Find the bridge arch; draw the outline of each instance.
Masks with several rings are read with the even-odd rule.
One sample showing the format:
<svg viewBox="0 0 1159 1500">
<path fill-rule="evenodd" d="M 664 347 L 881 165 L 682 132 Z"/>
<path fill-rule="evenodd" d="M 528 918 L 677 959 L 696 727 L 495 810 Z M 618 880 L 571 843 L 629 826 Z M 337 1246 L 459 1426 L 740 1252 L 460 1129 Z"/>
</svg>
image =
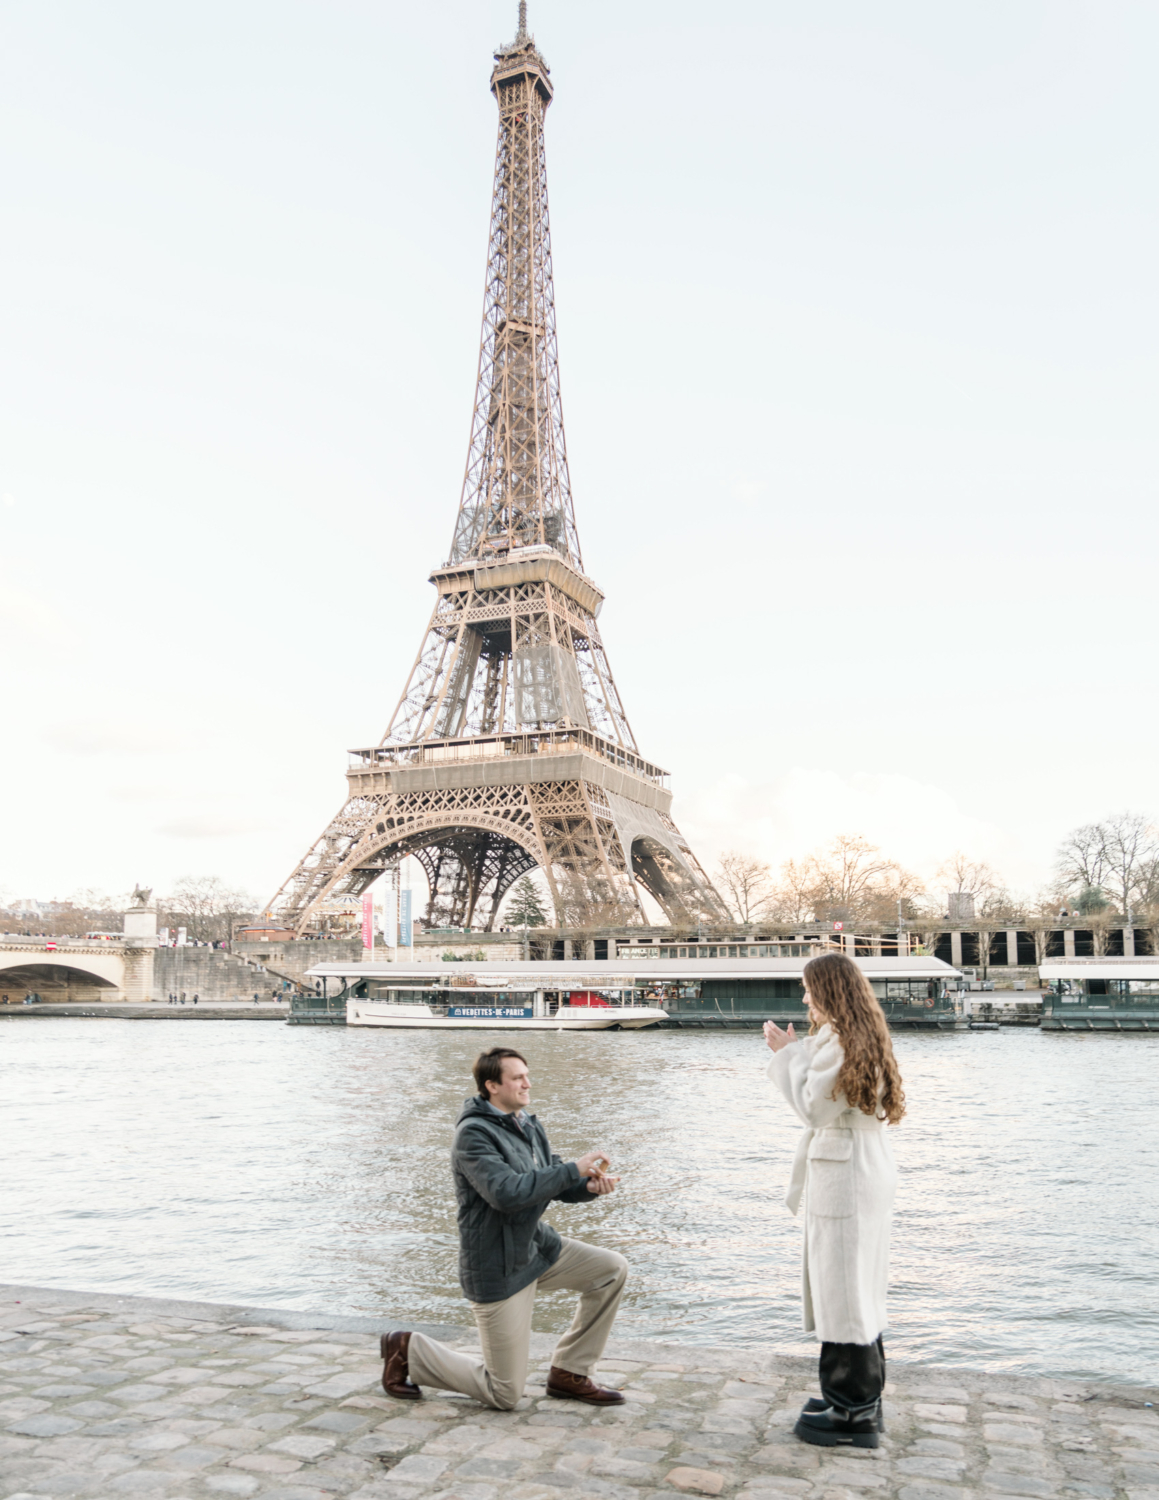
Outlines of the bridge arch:
<svg viewBox="0 0 1159 1500">
<path fill-rule="evenodd" d="M 123 961 L 120 954 L 84 955 L 41 951 L 23 952 L 11 951 L 0 952 L 0 1003 L 20 1004 L 28 993 L 39 995 L 45 1002 L 87 1002 L 105 1000 L 119 996 L 124 987 Z"/>
<path fill-rule="evenodd" d="M 533 823 L 466 809 L 449 816 L 444 810 L 424 816 L 393 820 L 393 827 L 383 820 L 372 825 L 369 836 L 352 848 L 310 905 L 338 892 L 360 895 L 385 871 L 407 855 L 415 855 L 423 867 L 432 893 L 427 913 L 449 925 L 468 927 L 478 907 L 489 908 L 485 930 L 491 930 L 504 896 L 518 877 L 542 867 L 552 883 L 544 851 Z M 307 924 L 309 907 L 298 918 L 298 931 Z"/>
</svg>

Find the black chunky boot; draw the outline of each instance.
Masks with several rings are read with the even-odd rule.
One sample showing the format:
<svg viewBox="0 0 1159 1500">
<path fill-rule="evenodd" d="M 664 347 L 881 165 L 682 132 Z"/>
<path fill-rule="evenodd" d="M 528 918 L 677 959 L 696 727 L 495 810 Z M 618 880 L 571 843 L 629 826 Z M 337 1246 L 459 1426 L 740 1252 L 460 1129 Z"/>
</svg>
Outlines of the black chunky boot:
<svg viewBox="0 0 1159 1500">
<path fill-rule="evenodd" d="M 825 1410 L 829 1404 L 821 1398 L 809 1398 L 802 1409 L 803 1413 L 815 1413 Z M 877 1405 L 876 1417 L 877 1431 L 884 1434 L 885 1430 L 883 1408 L 883 1404 L 880 1400 Z"/>
<path fill-rule="evenodd" d="M 864 1414 L 853 1415 L 838 1408 L 826 1406 L 821 1410 L 803 1410 L 794 1428 L 794 1434 L 807 1443 L 825 1447 L 848 1446 L 872 1449 L 879 1448 L 879 1408 L 872 1408 Z"/>
<path fill-rule="evenodd" d="M 885 1382 L 885 1361 L 883 1341 L 880 1336 L 869 1344 L 842 1343 L 822 1341 L 818 1371 L 821 1397 L 808 1400 L 793 1431 L 803 1441 L 819 1446 L 851 1446 L 876 1449 L 884 1428 L 882 1398 Z"/>
</svg>

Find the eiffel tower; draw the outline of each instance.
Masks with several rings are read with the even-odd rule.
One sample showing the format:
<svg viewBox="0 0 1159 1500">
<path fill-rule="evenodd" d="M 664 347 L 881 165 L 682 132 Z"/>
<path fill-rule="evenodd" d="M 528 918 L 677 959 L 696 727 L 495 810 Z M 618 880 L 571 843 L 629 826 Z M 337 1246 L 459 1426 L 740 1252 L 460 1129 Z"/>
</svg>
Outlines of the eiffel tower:
<svg viewBox="0 0 1159 1500">
<path fill-rule="evenodd" d="M 351 751 L 347 801 L 271 902 L 269 910 L 300 933 L 321 901 L 360 893 L 409 853 L 418 859 L 428 880 L 430 925 L 493 927 L 504 895 L 519 877 L 539 867 L 546 877 L 559 921 L 572 926 L 647 922 L 639 888 L 649 891 L 675 925 L 731 918 L 671 817 L 666 773 L 640 756 L 596 625 L 604 595 L 585 572 L 572 504 L 560 391 L 544 142 L 545 116 L 553 95 L 549 69 L 529 33 L 523 0 L 516 39 L 496 52 L 491 81 L 499 116 L 484 312 L 470 445 L 450 556 L 430 577 L 438 595 L 424 640 L 386 734 L 378 746 Z"/>
</svg>

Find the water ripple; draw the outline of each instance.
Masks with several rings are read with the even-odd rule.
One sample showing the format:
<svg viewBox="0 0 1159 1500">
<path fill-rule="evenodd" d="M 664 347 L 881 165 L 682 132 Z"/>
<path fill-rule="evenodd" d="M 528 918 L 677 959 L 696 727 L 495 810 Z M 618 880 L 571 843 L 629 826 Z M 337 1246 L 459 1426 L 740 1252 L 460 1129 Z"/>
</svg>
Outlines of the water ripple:
<svg viewBox="0 0 1159 1500">
<path fill-rule="evenodd" d="M 0 1120 L 8 1148 L 0 1231 L 6 1277 L 25 1282 L 464 1323 L 466 1310 L 456 1280 L 457 1241 L 447 1159 L 454 1114 L 470 1090 L 469 1065 L 478 1047 L 511 1038 L 306 1029 L 207 1022 L 191 1024 L 33 1019 L 3 1026 L 5 1074 Z M 895 1228 L 890 1348 L 898 1355 L 953 1364 L 1146 1382 L 1159 1328 L 1153 1254 L 1159 1194 L 1159 1107 L 1152 1082 L 1159 1038 L 1024 1032 L 896 1036 L 911 1113 L 894 1138 L 902 1174 Z M 625 1252 L 634 1267 L 617 1329 L 624 1335 L 811 1350 L 799 1331 L 799 1224 L 780 1205 L 798 1129 L 763 1077 L 766 1054 L 757 1034 L 634 1034 L 525 1036 L 535 1103 L 561 1156 L 603 1145 L 625 1179 L 615 1199 L 552 1209 L 558 1228 Z M 570 1315 L 569 1296 L 540 1298 L 535 1326 L 559 1330 Z"/>
</svg>

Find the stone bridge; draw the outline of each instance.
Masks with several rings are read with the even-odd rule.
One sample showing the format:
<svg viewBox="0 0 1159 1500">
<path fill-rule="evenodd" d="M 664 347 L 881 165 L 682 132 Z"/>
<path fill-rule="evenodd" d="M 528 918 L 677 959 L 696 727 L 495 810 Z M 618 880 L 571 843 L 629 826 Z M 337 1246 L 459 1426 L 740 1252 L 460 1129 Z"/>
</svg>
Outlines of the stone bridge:
<svg viewBox="0 0 1159 1500">
<path fill-rule="evenodd" d="M 0 934 L 0 1003 L 21 1004 L 27 995 L 36 994 L 45 1002 L 145 1002 L 152 999 L 155 935 L 151 944 L 128 934 L 123 940 L 106 940 L 25 938 Z"/>
</svg>

